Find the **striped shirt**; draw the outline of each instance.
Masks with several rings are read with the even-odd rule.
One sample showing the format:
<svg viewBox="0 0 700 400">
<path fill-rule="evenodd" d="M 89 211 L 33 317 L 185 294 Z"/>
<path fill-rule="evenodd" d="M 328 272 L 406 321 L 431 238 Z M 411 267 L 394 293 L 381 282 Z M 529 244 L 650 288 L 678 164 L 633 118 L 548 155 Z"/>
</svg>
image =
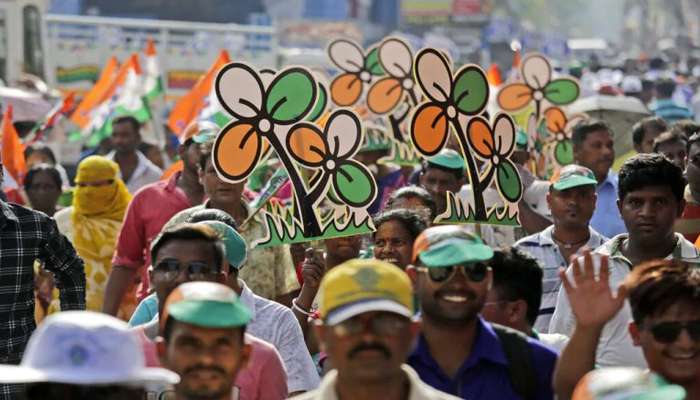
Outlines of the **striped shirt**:
<svg viewBox="0 0 700 400">
<path fill-rule="evenodd" d="M 663 119 L 670 124 L 683 119 L 693 119 L 693 113 L 688 108 L 678 105 L 671 99 L 662 99 L 656 101 L 651 107 L 651 111 L 657 116 Z"/>
<path fill-rule="evenodd" d="M 555 226 L 551 225 L 541 232 L 526 237 L 515 243 L 514 247 L 522 251 L 537 260 L 543 270 L 543 290 L 540 308 L 534 328 L 541 333 L 548 333 L 549 323 L 555 308 L 558 293 L 561 287 L 561 281 L 558 275 L 559 268 L 566 268 L 569 264 L 563 257 L 558 246 L 551 237 Z M 590 237 L 588 241 L 584 246 L 593 251 L 608 240 L 592 228 L 589 227 L 590 233 Z"/>
</svg>

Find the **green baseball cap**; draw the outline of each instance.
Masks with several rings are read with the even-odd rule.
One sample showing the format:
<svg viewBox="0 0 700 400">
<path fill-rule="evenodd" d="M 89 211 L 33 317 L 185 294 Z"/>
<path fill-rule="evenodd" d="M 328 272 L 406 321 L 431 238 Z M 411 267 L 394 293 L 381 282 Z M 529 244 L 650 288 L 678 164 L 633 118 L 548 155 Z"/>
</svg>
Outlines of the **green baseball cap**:
<svg viewBox="0 0 700 400">
<path fill-rule="evenodd" d="M 494 254 L 493 249 L 483 243 L 479 237 L 468 232 L 459 226 L 451 225 L 437 226 L 429 228 L 422 232 L 416 239 L 414 243 L 413 254 L 413 261 L 415 264 L 418 259 L 425 267 L 446 267 L 468 263 L 490 260 Z"/>
<path fill-rule="evenodd" d="M 459 153 L 451 149 L 445 148 L 436 155 L 427 159 L 428 163 L 443 167 L 448 169 L 463 170 L 465 169 L 465 162 Z"/>
<path fill-rule="evenodd" d="M 214 229 L 221 237 L 224 244 L 226 258 L 230 265 L 238 270 L 244 264 L 247 254 L 247 246 L 246 242 L 239 233 L 230 226 L 220 221 L 210 220 L 212 221 L 202 221 L 197 223 L 204 224 Z"/>
<path fill-rule="evenodd" d="M 179 286 L 167 297 L 163 311 L 163 317 L 161 321 L 161 332 L 170 316 L 177 321 L 207 328 L 232 328 L 244 326 L 251 320 L 251 314 L 247 307 L 241 303 L 234 291 L 227 286 L 219 283 L 200 281 L 183 283 Z"/>
<path fill-rule="evenodd" d="M 587 168 L 573 163 L 562 168 L 558 177 L 554 182 L 552 186 L 555 190 L 560 191 L 576 187 L 588 185 L 594 186 L 598 183 L 593 172 Z"/>
</svg>

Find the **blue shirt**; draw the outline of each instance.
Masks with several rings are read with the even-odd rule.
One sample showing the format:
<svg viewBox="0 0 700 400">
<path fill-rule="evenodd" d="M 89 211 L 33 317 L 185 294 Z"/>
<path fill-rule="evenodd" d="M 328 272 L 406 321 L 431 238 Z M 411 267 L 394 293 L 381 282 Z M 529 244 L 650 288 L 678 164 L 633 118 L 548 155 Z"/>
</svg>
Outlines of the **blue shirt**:
<svg viewBox="0 0 700 400">
<path fill-rule="evenodd" d="M 457 372 L 455 377 L 449 377 L 441 369 L 430 353 L 426 340 L 422 334 L 419 338 L 417 345 L 408 359 L 408 364 L 416 370 L 424 382 L 437 389 L 464 399 L 484 399 L 513 400 L 520 399 L 511 383 L 508 368 L 508 362 L 501 346 L 499 338 L 491 326 L 479 317 L 476 336 L 470 355 L 464 362 Z M 528 338 L 532 356 L 532 362 L 537 378 L 537 387 L 536 400 L 553 400 L 552 380 L 553 373 L 557 356 L 555 352 L 532 338 Z"/>
<path fill-rule="evenodd" d="M 610 170 L 605 180 L 596 187 L 597 198 L 596 207 L 590 222 L 590 226 L 602 235 L 606 237 L 610 238 L 622 233 L 627 233 L 627 230 L 622 219 L 617 205 L 618 191 L 618 177 Z"/>
</svg>

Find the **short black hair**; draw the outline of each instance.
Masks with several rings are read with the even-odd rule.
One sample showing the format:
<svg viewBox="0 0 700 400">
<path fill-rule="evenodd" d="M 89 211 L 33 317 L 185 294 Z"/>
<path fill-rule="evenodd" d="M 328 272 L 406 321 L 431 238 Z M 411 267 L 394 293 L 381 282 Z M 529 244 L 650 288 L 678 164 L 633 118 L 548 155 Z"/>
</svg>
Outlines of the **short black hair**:
<svg viewBox="0 0 700 400">
<path fill-rule="evenodd" d="M 53 151 L 49 146 L 44 143 L 40 142 L 36 142 L 29 145 L 25 148 L 24 153 L 25 160 L 29 158 L 33 153 L 38 152 L 43 154 L 51 160 L 51 163 L 55 165 L 57 162 L 55 155 Z"/>
<path fill-rule="evenodd" d="M 637 325 L 642 325 L 648 316 L 657 316 L 676 304 L 683 304 L 693 307 L 700 303 L 700 270 L 697 266 L 676 260 L 656 260 L 644 263 L 634 268 L 626 279 L 625 284 L 629 289 L 629 300 L 633 319 Z"/>
<path fill-rule="evenodd" d="M 57 186 L 60 191 L 63 184 L 61 176 L 58 170 L 55 166 L 45 163 L 39 163 L 41 164 L 34 165 L 27 173 L 25 177 L 24 186 L 25 190 L 29 190 L 31 187 L 35 178 L 38 174 L 43 172 L 47 173 Z"/>
<path fill-rule="evenodd" d="M 655 84 L 655 89 L 657 93 L 658 97 L 665 98 L 671 98 L 676 88 L 676 82 L 672 79 L 659 79 Z"/>
<path fill-rule="evenodd" d="M 405 186 L 398 189 L 393 192 L 387 202 L 386 207 L 387 209 L 391 209 L 394 207 L 394 203 L 399 199 L 406 198 L 416 198 L 422 201 L 430 211 L 430 221 L 434 220 L 437 214 L 437 208 L 434 199 L 426 189 L 420 186 L 414 185 L 408 185 L 410 186 Z"/>
<path fill-rule="evenodd" d="M 605 122 L 600 120 L 592 119 L 587 119 L 582 121 L 575 126 L 572 131 L 572 142 L 574 146 L 579 146 L 583 144 L 589 134 L 599 131 L 605 131 L 609 133 L 612 138 L 613 132 L 609 125 Z"/>
<path fill-rule="evenodd" d="M 386 211 L 374 218 L 374 224 L 377 229 L 384 223 L 391 221 L 396 221 L 402 224 L 409 233 L 412 239 L 415 240 L 427 227 L 427 223 L 416 211 L 405 209 L 394 209 Z M 376 229 L 373 234 L 373 238 L 376 237 Z"/>
<path fill-rule="evenodd" d="M 123 123 L 127 123 L 131 125 L 134 131 L 138 134 L 140 133 L 141 123 L 134 117 L 130 115 L 125 115 L 115 118 L 112 122 L 112 126 Z"/>
<path fill-rule="evenodd" d="M 159 252 L 162 247 L 170 241 L 181 240 L 200 240 L 209 244 L 214 255 L 216 265 L 219 269 L 223 265 L 225 250 L 220 235 L 212 228 L 204 224 L 200 224 L 184 223 L 165 230 L 156 238 L 151 250 L 151 259 L 153 263 L 156 260 Z"/>
<path fill-rule="evenodd" d="M 457 169 L 449 168 L 433 163 L 425 159 L 422 163 L 421 175 L 425 173 L 429 168 L 436 169 L 449 173 L 454 175 L 457 180 L 463 179 L 466 175 L 465 170 L 461 168 Z"/>
<path fill-rule="evenodd" d="M 687 140 L 685 136 L 681 133 L 672 131 L 662 132 L 654 141 L 653 144 L 653 152 L 659 152 L 659 147 L 665 144 L 673 143 L 675 142 L 679 142 L 683 144 L 683 146 L 687 148 Z"/>
<path fill-rule="evenodd" d="M 634 145 L 641 145 L 644 139 L 645 134 L 650 131 L 653 131 L 658 134 L 666 131 L 668 127 L 665 121 L 659 117 L 654 116 L 650 117 L 647 117 L 635 123 L 632 129 L 632 137 Z"/>
<path fill-rule="evenodd" d="M 683 135 L 686 139 L 690 138 L 694 134 L 700 132 L 700 125 L 694 121 L 686 119 L 682 120 L 679 120 L 671 126 L 671 132 L 676 132 Z"/>
<path fill-rule="evenodd" d="M 159 335 L 167 342 L 169 342 L 171 338 L 175 325 L 178 321 L 171 316 L 170 315 L 167 319 L 163 328 L 163 332 Z M 234 328 L 241 330 L 241 340 L 243 344 L 245 340 L 246 325 Z"/>
<path fill-rule="evenodd" d="M 489 264 L 493 272 L 493 286 L 496 290 L 500 299 L 509 301 L 524 300 L 527 304 L 527 321 L 533 326 L 537 318 L 541 302 L 543 287 L 543 271 L 537 261 L 515 248 L 494 250 L 494 255 Z"/>
<path fill-rule="evenodd" d="M 648 154 L 639 154 L 632 157 L 623 164 L 619 172 L 618 179 L 618 197 L 620 201 L 623 201 L 626 195 L 630 192 L 650 186 L 669 186 L 676 200 L 680 202 L 683 198 L 685 183 L 682 170 L 661 154 L 655 153 Z"/>
</svg>

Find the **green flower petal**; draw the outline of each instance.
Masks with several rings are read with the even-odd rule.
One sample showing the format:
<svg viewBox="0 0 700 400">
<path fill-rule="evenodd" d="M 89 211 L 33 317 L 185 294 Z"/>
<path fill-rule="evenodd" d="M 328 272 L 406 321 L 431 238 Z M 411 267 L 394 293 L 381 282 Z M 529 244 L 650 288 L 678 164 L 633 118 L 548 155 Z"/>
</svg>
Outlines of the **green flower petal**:
<svg viewBox="0 0 700 400">
<path fill-rule="evenodd" d="M 378 56 L 379 52 L 377 46 L 368 53 L 365 59 L 365 63 L 364 68 L 368 71 L 375 76 L 380 76 L 385 74 L 385 72 L 380 64 Z"/>
<path fill-rule="evenodd" d="M 290 68 L 278 74 L 268 88 L 266 96 L 265 110 L 276 123 L 289 124 L 299 121 L 308 113 L 315 103 L 317 92 L 316 83 L 311 75 L 306 69 L 300 68 Z"/>
<path fill-rule="evenodd" d="M 348 205 L 354 207 L 363 207 L 372 203 L 376 197 L 377 191 L 376 184 L 370 172 L 362 165 L 353 160 L 346 161 L 338 161 L 342 163 L 333 173 L 333 185 L 339 198 Z"/>
<path fill-rule="evenodd" d="M 522 185 L 517 171 L 513 164 L 508 160 L 502 160 L 497 167 L 497 185 L 500 192 L 506 200 L 512 203 L 519 201 L 522 193 Z"/>
<path fill-rule="evenodd" d="M 573 163 L 573 149 L 572 145 L 571 140 L 567 139 L 556 143 L 554 154 L 555 160 L 560 166 L 564 166 Z"/>
<path fill-rule="evenodd" d="M 468 65 L 459 71 L 455 79 L 453 94 L 453 98 L 457 108 L 463 113 L 469 115 L 475 115 L 480 113 L 486 105 L 489 97 L 489 86 L 485 75 L 482 69 L 473 65 Z"/>
<path fill-rule="evenodd" d="M 318 85 L 318 94 L 315 105 L 313 109 L 309 114 L 306 119 L 308 121 L 316 121 L 324 112 L 326 108 L 327 104 L 327 92 L 325 86 L 319 82 Z"/>
<path fill-rule="evenodd" d="M 551 81 L 544 89 L 544 97 L 550 102 L 556 105 L 561 105 L 570 104 L 578 98 L 579 94 L 579 85 L 574 81 L 567 78 L 559 78 Z"/>
</svg>

